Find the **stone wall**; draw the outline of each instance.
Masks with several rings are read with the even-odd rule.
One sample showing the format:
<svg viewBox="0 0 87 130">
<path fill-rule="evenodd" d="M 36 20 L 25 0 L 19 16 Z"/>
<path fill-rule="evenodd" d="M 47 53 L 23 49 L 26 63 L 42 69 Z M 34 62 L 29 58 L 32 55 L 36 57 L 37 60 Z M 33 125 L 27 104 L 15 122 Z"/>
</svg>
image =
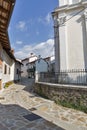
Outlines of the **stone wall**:
<svg viewBox="0 0 87 130">
<path fill-rule="evenodd" d="M 36 83 L 35 86 L 35 92 L 42 96 L 50 99 L 56 102 L 56 103 L 60 102 L 71 103 L 69 104 L 79 106 L 86 107 L 87 107 L 87 86 L 82 86 L 66 85 L 56 84 L 44 83 L 38 82 L 40 83 Z"/>
</svg>

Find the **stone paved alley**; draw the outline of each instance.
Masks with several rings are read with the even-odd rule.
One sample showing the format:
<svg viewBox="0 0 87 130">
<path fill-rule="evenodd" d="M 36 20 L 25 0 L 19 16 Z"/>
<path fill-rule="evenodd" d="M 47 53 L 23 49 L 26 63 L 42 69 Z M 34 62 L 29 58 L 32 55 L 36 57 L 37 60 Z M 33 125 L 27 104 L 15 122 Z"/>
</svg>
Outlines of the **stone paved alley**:
<svg viewBox="0 0 87 130">
<path fill-rule="evenodd" d="M 29 80 L 24 79 L 26 80 L 22 80 L 21 84 L 14 84 L 10 86 L 10 87 L 6 89 L 1 93 L 0 94 L 0 130 L 87 130 L 87 114 L 86 114 L 82 112 L 71 109 L 65 108 L 57 105 L 52 101 L 39 97 L 39 96 L 32 92 L 32 87 L 34 84 L 32 86 L 33 81 L 34 80 L 27 79 Z"/>
</svg>

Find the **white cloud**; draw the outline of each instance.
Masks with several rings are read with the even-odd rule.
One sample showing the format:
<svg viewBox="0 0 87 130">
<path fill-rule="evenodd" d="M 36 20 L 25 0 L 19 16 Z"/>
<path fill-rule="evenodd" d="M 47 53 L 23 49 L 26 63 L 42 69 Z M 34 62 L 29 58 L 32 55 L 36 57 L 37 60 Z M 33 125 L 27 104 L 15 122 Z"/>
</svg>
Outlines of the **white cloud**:
<svg viewBox="0 0 87 130">
<path fill-rule="evenodd" d="M 20 45 L 24 43 L 21 41 L 16 41 L 16 44 Z"/>
<path fill-rule="evenodd" d="M 49 24 L 51 23 L 52 19 L 51 14 L 49 12 L 45 18 L 46 23 Z"/>
<path fill-rule="evenodd" d="M 39 17 L 37 21 L 41 24 L 45 25 L 47 27 L 48 31 L 48 39 L 53 39 L 54 35 L 53 26 L 53 22 L 52 18 L 51 13 L 48 13 L 45 17 L 41 17 L 43 16 Z"/>
<path fill-rule="evenodd" d="M 39 43 L 40 44 L 31 45 L 33 44 L 29 45 L 26 45 L 18 51 L 16 53 L 15 51 L 15 55 L 17 58 L 21 58 L 22 59 L 28 57 L 31 52 L 36 54 L 37 56 L 40 55 L 43 57 L 51 56 L 54 55 L 54 40 L 52 39 L 48 39 L 47 41 Z"/>
<path fill-rule="evenodd" d="M 43 24 L 46 25 L 50 25 L 52 22 L 52 18 L 50 13 L 49 13 L 44 17 L 40 17 L 38 18 L 38 22 Z"/>
<path fill-rule="evenodd" d="M 17 25 L 16 24 L 16 28 L 22 30 L 20 31 L 24 31 L 27 30 L 26 23 L 25 21 L 19 21 Z"/>
</svg>

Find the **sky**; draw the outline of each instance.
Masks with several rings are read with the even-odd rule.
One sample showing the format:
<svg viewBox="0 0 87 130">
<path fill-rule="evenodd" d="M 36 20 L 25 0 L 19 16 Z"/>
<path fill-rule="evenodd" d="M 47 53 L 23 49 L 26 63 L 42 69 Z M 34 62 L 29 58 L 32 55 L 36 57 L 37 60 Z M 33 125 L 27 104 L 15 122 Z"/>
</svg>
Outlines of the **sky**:
<svg viewBox="0 0 87 130">
<path fill-rule="evenodd" d="M 51 14 L 58 5 L 58 0 L 16 0 L 16 2 L 11 19 L 10 24 L 8 29 L 10 42 L 11 43 L 11 47 L 14 48 L 15 52 L 15 54 L 16 58 L 23 59 L 29 57 L 29 54 L 32 53 L 36 54 L 37 56 L 40 55 L 42 56 L 40 57 L 45 57 L 54 55 L 54 37 L 53 20 Z"/>
</svg>

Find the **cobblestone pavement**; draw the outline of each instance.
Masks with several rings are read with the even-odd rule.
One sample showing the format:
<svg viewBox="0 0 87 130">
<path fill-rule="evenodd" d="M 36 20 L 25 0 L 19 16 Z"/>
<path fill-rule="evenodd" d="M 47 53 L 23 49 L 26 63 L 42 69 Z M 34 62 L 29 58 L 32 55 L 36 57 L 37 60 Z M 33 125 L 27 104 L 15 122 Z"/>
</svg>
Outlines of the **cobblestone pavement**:
<svg viewBox="0 0 87 130">
<path fill-rule="evenodd" d="M 71 109 L 65 108 L 57 105 L 52 101 L 39 97 L 39 96 L 32 92 L 32 84 L 33 80 L 29 80 L 31 79 L 22 81 L 22 85 L 18 84 L 14 84 L 12 85 L 8 88 L 3 91 L 0 95 L 0 130 L 87 130 L 87 114 L 86 114 L 82 112 Z M 29 119 L 26 119 L 27 118 Z"/>
</svg>

